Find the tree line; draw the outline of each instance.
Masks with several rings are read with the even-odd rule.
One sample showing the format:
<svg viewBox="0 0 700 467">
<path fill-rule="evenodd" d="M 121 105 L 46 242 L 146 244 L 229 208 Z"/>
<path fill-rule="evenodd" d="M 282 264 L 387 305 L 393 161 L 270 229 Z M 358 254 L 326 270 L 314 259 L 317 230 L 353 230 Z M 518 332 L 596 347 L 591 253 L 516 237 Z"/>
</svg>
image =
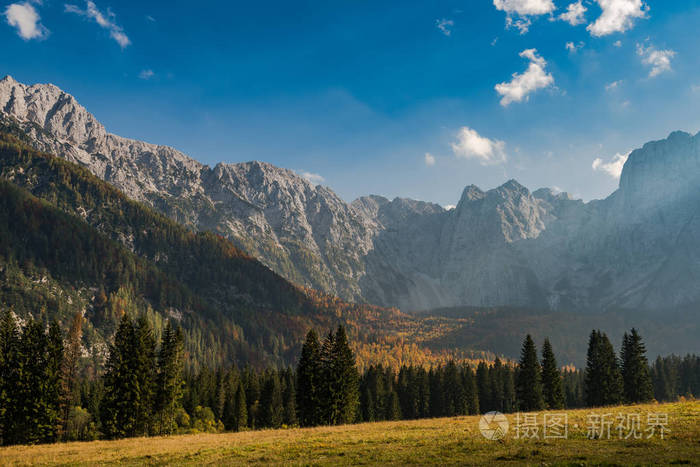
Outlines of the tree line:
<svg viewBox="0 0 700 467">
<path fill-rule="evenodd" d="M 624 334 L 619 355 L 605 334 L 594 329 L 590 336 L 585 370 L 561 370 L 550 342 L 545 338 L 540 355 L 531 336 L 525 337 L 518 363 L 497 359 L 475 365 L 453 361 L 434 367 L 404 366 L 399 371 L 372 365 L 360 375 L 345 329 L 341 326 L 321 339 L 314 330 L 308 331 L 296 368 L 229 367 L 186 369 L 182 330 L 167 323 L 158 340 L 146 317 L 133 318 L 124 312 L 108 354 L 104 373 L 96 376 L 83 372 L 82 315 L 76 314 L 65 337 L 56 323 L 32 319 L 20 325 L 11 311 L 4 311 L 0 317 L 0 439 L 2 444 L 39 443 L 72 440 L 106 439 L 179 433 L 232 431 L 297 426 L 310 426 L 476 414 L 492 411 L 508 412 L 638 403 L 654 399 L 665 401 L 700 394 L 700 358 L 695 356 L 659 358 L 650 366 L 640 334 L 634 329 Z"/>
</svg>

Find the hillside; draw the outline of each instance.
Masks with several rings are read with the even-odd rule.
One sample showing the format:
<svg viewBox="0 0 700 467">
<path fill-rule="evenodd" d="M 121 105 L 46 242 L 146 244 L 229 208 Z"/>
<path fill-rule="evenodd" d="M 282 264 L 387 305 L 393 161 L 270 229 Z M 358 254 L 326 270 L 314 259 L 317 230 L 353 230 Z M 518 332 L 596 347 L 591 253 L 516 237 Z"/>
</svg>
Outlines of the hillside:
<svg viewBox="0 0 700 467">
<path fill-rule="evenodd" d="M 515 415 L 508 415 L 509 429 L 503 441 L 486 440 L 480 433 L 478 416 L 430 419 L 414 421 L 370 423 L 343 426 L 219 434 L 203 434 L 150 438 L 0 448 L 0 455 L 8 465 L 69 463 L 78 465 L 99 464 L 154 465 L 171 464 L 186 465 L 221 464 L 230 465 L 319 465 L 374 464 L 407 465 L 411 464 L 470 465 L 556 464 L 593 465 L 609 464 L 613 458 L 616 464 L 642 465 L 697 464 L 697 441 L 700 436 L 700 403 L 692 401 L 669 404 L 652 404 L 566 411 L 568 423 L 568 439 L 544 439 L 540 430 L 537 439 L 514 439 Z M 587 439 L 588 414 L 603 415 L 607 413 L 626 416 L 640 415 L 641 439 L 620 439 L 614 424 L 609 439 Z M 666 414 L 668 418 L 667 430 L 662 440 L 658 430 L 648 439 L 648 414 Z M 537 422 L 541 427 L 544 413 L 540 413 Z"/>
<path fill-rule="evenodd" d="M 415 346 L 425 339 L 436 337 L 455 325 L 456 320 L 440 319 L 419 320 L 395 310 L 347 303 L 327 295 L 294 286 L 220 236 L 204 232 L 192 232 L 126 196 L 77 165 L 34 150 L 7 133 L 0 133 L 0 175 L 2 234 L 0 241 L 1 286 L 0 304 L 11 307 L 23 320 L 30 315 L 47 319 L 56 317 L 65 324 L 77 310 L 86 316 L 90 331 L 85 335 L 88 353 L 99 360 L 104 354 L 122 309 L 148 314 L 158 330 L 166 318 L 174 318 L 186 328 L 186 342 L 192 365 L 229 363 L 248 364 L 288 364 L 294 361 L 304 333 L 312 326 L 323 331 L 343 322 L 357 341 L 360 358 L 377 359 L 405 337 L 414 346 L 405 349 L 404 361 L 439 358 Z"/>
</svg>

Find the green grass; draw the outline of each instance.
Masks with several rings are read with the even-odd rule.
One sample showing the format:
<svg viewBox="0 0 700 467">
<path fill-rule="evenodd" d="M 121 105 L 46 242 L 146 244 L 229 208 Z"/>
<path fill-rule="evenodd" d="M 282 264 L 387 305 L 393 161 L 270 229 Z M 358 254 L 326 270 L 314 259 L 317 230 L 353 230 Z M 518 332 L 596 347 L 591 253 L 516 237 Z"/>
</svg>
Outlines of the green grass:
<svg viewBox="0 0 700 467">
<path fill-rule="evenodd" d="M 507 465 L 697 465 L 700 461 L 700 401 L 689 401 L 670 404 L 653 404 L 567 411 L 569 430 L 568 440 L 514 439 L 515 415 L 509 415 L 510 429 L 502 441 L 489 441 L 482 436 L 478 427 L 479 418 L 475 416 L 411 421 L 373 423 L 334 427 L 261 431 L 220 434 L 205 434 L 33 446 L 19 446 L 0 449 L 0 465 L 48 464 L 87 465 L 101 464 L 150 465 L 190 465 L 271 464 L 300 465 L 353 464 L 370 465 L 374 464 Z M 610 439 L 587 439 L 587 415 L 592 414 L 640 414 L 643 431 L 646 427 L 648 413 L 667 413 L 669 431 L 663 440 L 657 435 L 651 439 L 621 440 L 613 429 Z"/>
</svg>

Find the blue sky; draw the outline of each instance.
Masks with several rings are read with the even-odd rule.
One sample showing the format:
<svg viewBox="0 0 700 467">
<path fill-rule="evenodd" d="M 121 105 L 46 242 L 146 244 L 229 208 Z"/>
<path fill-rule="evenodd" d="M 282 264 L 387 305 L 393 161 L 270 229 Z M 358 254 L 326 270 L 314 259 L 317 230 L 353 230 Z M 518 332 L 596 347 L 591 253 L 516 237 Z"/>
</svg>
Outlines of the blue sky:
<svg viewBox="0 0 700 467">
<path fill-rule="evenodd" d="M 679 128 L 694 133 L 700 130 L 700 0 L 485 0 L 430 2 L 339 1 L 333 2 L 166 2 L 29 0 L 1 3 L 0 72 L 26 83 L 51 82 L 71 93 L 115 134 L 173 146 L 207 164 L 259 160 L 318 176 L 346 200 L 371 193 L 455 204 L 468 183 L 491 189 L 513 177 L 531 189 L 552 186 L 588 200 L 606 196 L 616 188 L 619 167 L 630 150 Z"/>
</svg>

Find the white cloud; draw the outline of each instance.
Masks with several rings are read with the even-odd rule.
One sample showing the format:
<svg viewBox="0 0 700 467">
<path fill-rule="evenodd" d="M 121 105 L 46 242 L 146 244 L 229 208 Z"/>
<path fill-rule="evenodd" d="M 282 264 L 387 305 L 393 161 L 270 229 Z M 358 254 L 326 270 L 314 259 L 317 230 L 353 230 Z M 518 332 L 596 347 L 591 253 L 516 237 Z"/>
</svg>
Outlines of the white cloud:
<svg viewBox="0 0 700 467">
<path fill-rule="evenodd" d="M 520 57 L 526 58 L 531 61 L 525 72 L 521 74 L 513 73 L 511 82 L 503 82 L 495 86 L 495 90 L 503 97 L 500 102 L 503 107 L 507 106 L 513 102 L 520 102 L 528 100 L 528 95 L 536 90 L 546 88 L 554 84 L 554 79 L 551 74 L 547 73 L 545 69 L 547 63 L 545 59 L 538 55 L 536 49 L 527 49 L 520 53 Z"/>
<path fill-rule="evenodd" d="M 633 27 L 634 19 L 646 17 L 646 13 L 650 8 L 641 0 L 596 0 L 602 10 L 601 16 L 594 22 L 588 25 L 587 28 L 591 35 L 598 37 L 608 35 L 617 32 L 624 32 Z"/>
<path fill-rule="evenodd" d="M 453 152 L 457 157 L 468 159 L 477 159 L 481 165 L 490 165 L 503 163 L 506 161 L 505 142 L 497 140 L 492 140 L 486 137 L 479 135 L 475 130 L 468 127 L 462 127 L 457 134 L 457 141 L 450 144 Z"/>
<path fill-rule="evenodd" d="M 510 16 L 506 18 L 506 29 L 514 28 L 518 29 L 520 34 L 523 35 L 527 33 L 532 23 L 529 18 L 521 18 L 514 20 Z"/>
<path fill-rule="evenodd" d="M 425 153 L 424 157 L 424 161 L 426 166 L 434 166 L 436 162 L 436 161 L 435 157 L 431 154 L 429 153 Z"/>
<path fill-rule="evenodd" d="M 325 181 L 324 177 L 318 174 L 305 171 L 301 171 L 297 173 L 303 178 L 315 185 L 321 184 Z"/>
<path fill-rule="evenodd" d="M 69 4 L 65 4 L 65 12 L 74 13 L 88 18 L 93 20 L 104 29 L 108 30 L 111 38 L 115 40 L 119 44 L 122 49 L 126 48 L 131 42 L 127 35 L 124 33 L 123 28 L 114 22 L 115 15 L 109 9 L 106 15 L 99 10 L 94 2 L 88 0 L 86 3 L 86 8 L 82 9 L 75 5 Z"/>
<path fill-rule="evenodd" d="M 637 44 L 637 53 L 641 58 L 643 64 L 652 68 L 649 73 L 649 77 L 654 77 L 666 71 L 671 71 L 671 59 L 676 55 L 675 51 L 669 49 L 665 50 L 660 50 L 651 45 L 645 47 L 641 44 Z"/>
<path fill-rule="evenodd" d="M 520 16 L 541 15 L 549 13 L 555 10 L 555 6 L 552 0 L 493 0 L 493 3 L 497 10 L 503 11 L 510 15 L 512 14 L 516 14 Z"/>
<path fill-rule="evenodd" d="M 5 11 L 5 16 L 7 23 L 11 26 L 16 28 L 19 36 L 24 40 L 39 39 L 46 38 L 49 32 L 48 29 L 41 24 L 39 14 L 29 1 L 22 3 L 16 3 L 8 5 Z"/>
<path fill-rule="evenodd" d="M 520 34 L 524 34 L 528 32 L 531 22 L 530 16 L 535 16 L 547 14 L 553 12 L 556 8 L 552 0 L 493 0 L 493 3 L 497 10 L 506 12 L 506 28 L 515 28 L 519 30 Z"/>
<path fill-rule="evenodd" d="M 446 36 L 450 36 L 452 31 L 451 29 L 454 25 L 454 21 L 453 20 L 442 18 L 444 19 L 440 19 L 436 20 L 436 25 L 439 30 Z"/>
<path fill-rule="evenodd" d="M 605 85 L 605 90 L 609 92 L 617 89 L 623 82 L 622 80 L 616 80 L 618 81 L 614 81 Z"/>
<path fill-rule="evenodd" d="M 443 206 L 445 207 L 443 208 L 448 211 L 455 209 L 456 209 L 456 205 L 451 204 Z"/>
<path fill-rule="evenodd" d="M 568 22 L 570 25 L 575 26 L 585 23 L 585 13 L 588 9 L 583 5 L 582 0 L 577 1 L 579 2 L 569 4 L 566 11 L 558 16 L 559 19 Z"/>
<path fill-rule="evenodd" d="M 630 154 L 630 152 L 624 154 L 616 153 L 609 162 L 604 162 L 601 158 L 597 158 L 592 162 L 592 170 L 602 172 L 616 179 L 620 178 L 624 165 Z"/>
<path fill-rule="evenodd" d="M 576 44 L 573 42 L 566 42 L 565 47 L 570 53 L 574 53 L 578 50 L 584 47 L 585 43 L 581 41 Z"/>
<path fill-rule="evenodd" d="M 614 42 L 613 45 L 614 46 L 619 48 L 622 47 L 622 41 L 620 40 L 618 40 Z"/>
<path fill-rule="evenodd" d="M 151 69 L 144 69 L 146 70 L 142 70 L 139 74 L 139 78 L 144 80 L 148 80 L 156 75 L 155 74 Z"/>
</svg>

